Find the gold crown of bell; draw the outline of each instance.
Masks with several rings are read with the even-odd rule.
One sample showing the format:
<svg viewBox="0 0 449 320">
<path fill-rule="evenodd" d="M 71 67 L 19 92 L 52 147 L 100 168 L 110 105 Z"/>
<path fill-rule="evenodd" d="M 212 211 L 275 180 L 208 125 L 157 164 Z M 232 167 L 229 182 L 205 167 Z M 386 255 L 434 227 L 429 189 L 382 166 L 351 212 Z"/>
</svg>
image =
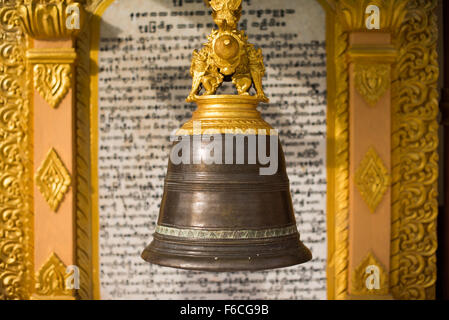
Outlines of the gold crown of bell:
<svg viewBox="0 0 449 320">
<path fill-rule="evenodd" d="M 284 155 L 276 133 L 277 170 L 271 175 L 260 175 L 261 169 L 267 166 L 259 161 L 251 162 L 246 152 L 244 164 L 237 164 L 237 146 L 226 148 L 223 141 L 222 164 L 207 164 L 202 161 L 194 162 L 210 151 L 201 136 L 206 133 L 223 136 L 233 134 L 236 140 L 245 133 L 243 141 L 245 150 L 273 150 L 272 127 L 262 119 L 260 113 L 256 110 L 259 102 L 268 102 L 262 88 L 262 78 L 265 72 L 261 49 L 256 50 L 248 41 L 244 33 L 236 28 L 241 14 L 241 0 L 204 0 L 212 9 L 214 20 L 220 30 L 213 30 L 203 48 L 193 52 L 191 71 L 193 82 L 187 101 L 196 102 L 198 107 L 191 120 L 184 125 L 178 133 L 189 140 L 188 164 L 169 161 L 160 212 L 153 240 L 142 253 L 143 260 L 159 265 L 178 268 L 209 271 L 230 271 L 259 270 L 285 267 L 306 262 L 312 258 L 310 251 L 301 243 L 294 215 L 288 177 L 286 172 Z M 225 81 L 232 81 L 239 95 L 216 95 L 217 88 Z M 258 137 L 250 140 L 247 132 L 251 132 Z M 254 86 L 256 94 L 251 96 L 248 91 Z M 180 142 L 176 141 L 171 148 L 176 148 Z M 204 95 L 198 95 L 203 88 Z M 232 160 L 228 165 L 225 159 Z M 194 124 L 200 123 L 200 129 Z"/>
</svg>

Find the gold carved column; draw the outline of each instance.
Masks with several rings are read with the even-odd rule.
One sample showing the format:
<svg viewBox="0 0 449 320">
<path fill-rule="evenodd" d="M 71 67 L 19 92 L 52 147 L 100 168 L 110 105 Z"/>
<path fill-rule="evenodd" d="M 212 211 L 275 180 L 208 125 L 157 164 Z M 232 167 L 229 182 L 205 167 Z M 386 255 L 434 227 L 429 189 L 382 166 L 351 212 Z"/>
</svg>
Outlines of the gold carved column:
<svg viewBox="0 0 449 320">
<path fill-rule="evenodd" d="M 348 184 L 348 194 L 342 192 L 338 199 L 334 217 L 335 237 L 329 262 L 331 272 L 330 299 L 380 299 L 384 298 L 405 299 L 434 299 L 435 293 L 437 240 L 436 235 L 438 159 L 438 100 L 437 83 L 439 70 L 436 49 L 438 32 L 435 11 L 438 0 L 400 1 L 375 0 L 339 0 L 333 2 L 335 6 L 337 26 L 341 25 L 341 32 L 336 27 L 336 90 L 335 105 L 337 116 L 336 131 L 342 139 L 336 139 L 336 154 L 347 157 L 349 165 L 342 163 L 336 168 L 338 184 L 343 191 Z M 379 9 L 379 29 L 368 30 L 366 22 L 370 14 L 366 10 L 369 5 L 376 5 Z M 367 279 L 371 285 L 373 277 L 379 276 L 378 289 L 367 286 Z M 340 112 L 342 122 L 337 118 Z"/>
<path fill-rule="evenodd" d="M 391 34 L 382 32 L 354 32 L 350 34 L 348 56 L 350 79 L 350 174 L 351 178 L 349 192 L 350 203 L 349 232 L 350 241 L 349 256 L 349 297 L 368 298 L 380 298 L 384 299 L 390 297 L 389 284 L 391 228 L 391 116 L 391 65 L 395 62 L 396 51 L 391 44 Z M 371 272 L 376 272 L 378 279 L 377 288 L 370 288 L 366 283 Z"/>
<path fill-rule="evenodd" d="M 75 290 L 70 285 L 72 273 L 67 270 L 67 266 L 75 265 L 75 216 L 74 203 L 75 187 L 74 183 L 75 171 L 74 138 L 75 64 L 77 56 L 74 46 L 74 38 L 81 28 L 83 9 L 79 2 L 68 0 L 58 1 L 27 1 L 16 9 L 25 31 L 32 40 L 26 54 L 29 73 L 29 85 L 32 93 L 33 121 L 34 220 L 34 287 L 31 293 L 31 299 L 75 299 Z M 72 26 L 70 19 L 76 19 Z"/>
</svg>

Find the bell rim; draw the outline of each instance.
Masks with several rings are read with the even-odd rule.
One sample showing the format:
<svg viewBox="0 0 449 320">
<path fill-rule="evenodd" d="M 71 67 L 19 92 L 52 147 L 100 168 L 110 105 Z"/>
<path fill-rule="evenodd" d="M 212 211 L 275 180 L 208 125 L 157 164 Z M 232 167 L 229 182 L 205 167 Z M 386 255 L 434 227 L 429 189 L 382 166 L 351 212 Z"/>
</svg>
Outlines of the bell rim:
<svg viewBox="0 0 449 320">
<path fill-rule="evenodd" d="M 203 241 L 183 239 L 176 239 L 159 235 L 155 236 L 151 244 L 146 247 L 140 256 L 147 262 L 160 266 L 186 270 L 190 270 L 208 272 L 224 272 L 257 271 L 277 269 L 302 264 L 311 260 L 312 256 L 311 252 L 299 239 L 299 234 L 294 235 L 267 239 L 235 240 L 229 240 Z"/>
</svg>

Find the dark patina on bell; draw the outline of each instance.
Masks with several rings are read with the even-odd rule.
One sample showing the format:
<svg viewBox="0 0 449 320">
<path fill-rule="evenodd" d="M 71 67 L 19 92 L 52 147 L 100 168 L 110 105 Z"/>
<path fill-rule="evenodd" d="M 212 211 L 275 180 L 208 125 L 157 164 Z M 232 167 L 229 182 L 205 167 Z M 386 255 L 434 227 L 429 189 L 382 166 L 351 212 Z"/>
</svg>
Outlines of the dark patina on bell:
<svg viewBox="0 0 449 320">
<path fill-rule="evenodd" d="M 312 257 L 310 251 L 301 243 L 296 224 L 284 156 L 277 134 L 270 125 L 263 120 L 257 109 L 258 103 L 268 100 L 263 93 L 261 80 L 265 72 L 262 53 L 247 42 L 244 32 L 236 29 L 241 9 L 241 0 L 214 0 L 209 3 L 213 10 L 213 17 L 220 30 L 213 30 L 208 42 L 201 51 L 194 51 L 191 72 L 194 85 L 187 101 L 195 101 L 198 107 L 190 121 L 185 124 L 178 133 L 179 139 L 172 145 L 172 155 L 178 156 L 182 153 L 182 161 L 175 161 L 170 157 L 158 222 L 153 240 L 142 253 L 143 259 L 151 263 L 174 268 L 209 271 L 237 271 L 270 269 L 291 266 L 309 261 Z M 230 80 L 236 87 L 239 95 L 214 95 L 221 82 Z M 253 85 L 256 92 L 254 96 L 247 94 Z M 201 88 L 205 89 L 204 96 L 197 95 Z M 214 161 L 204 161 L 205 156 L 212 157 Z M 268 153 L 271 158 L 267 161 Z"/>
</svg>

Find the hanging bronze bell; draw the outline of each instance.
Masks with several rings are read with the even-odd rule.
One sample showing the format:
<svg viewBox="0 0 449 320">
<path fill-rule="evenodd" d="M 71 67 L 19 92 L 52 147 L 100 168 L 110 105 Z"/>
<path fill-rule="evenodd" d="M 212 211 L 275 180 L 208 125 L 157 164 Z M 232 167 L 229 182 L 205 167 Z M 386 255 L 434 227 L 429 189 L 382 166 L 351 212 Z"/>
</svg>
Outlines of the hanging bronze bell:
<svg viewBox="0 0 449 320">
<path fill-rule="evenodd" d="M 198 107 L 190 121 L 185 124 L 177 134 L 179 139 L 172 145 L 172 154 L 178 156 L 181 149 L 183 161 L 174 161 L 170 156 L 158 222 L 151 244 L 146 247 L 142 254 L 143 260 L 163 266 L 193 270 L 214 271 L 236 271 L 274 269 L 304 263 L 312 258 L 310 251 L 301 243 L 295 219 L 283 152 L 276 133 L 270 125 L 263 120 L 257 109 L 259 102 L 267 101 L 262 89 L 261 80 L 265 72 L 261 51 L 249 44 L 243 31 L 237 30 L 237 23 L 241 10 L 241 0 L 213 0 L 208 3 L 212 8 L 214 19 L 220 30 L 213 30 L 208 42 L 201 51 L 194 51 L 191 71 L 194 85 L 187 101 L 195 101 Z M 233 81 L 239 95 L 216 95 L 216 91 L 223 81 Z M 269 153 L 273 157 L 274 167 L 263 158 Z M 204 161 L 205 155 L 213 157 L 214 162 Z M 247 94 L 252 86 L 256 91 L 255 95 Z M 197 96 L 202 87 L 206 92 L 201 96 Z M 214 148 L 212 152 L 210 147 L 213 140 Z"/>
</svg>

